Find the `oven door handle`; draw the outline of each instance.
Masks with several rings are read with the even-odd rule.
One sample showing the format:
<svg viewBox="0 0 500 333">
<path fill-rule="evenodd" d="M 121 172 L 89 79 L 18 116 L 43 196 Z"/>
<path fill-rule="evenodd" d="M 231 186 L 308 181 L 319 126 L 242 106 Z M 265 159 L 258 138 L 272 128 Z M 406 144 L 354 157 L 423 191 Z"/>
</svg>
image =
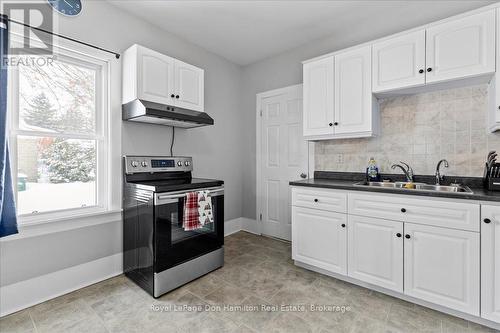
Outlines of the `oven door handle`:
<svg viewBox="0 0 500 333">
<path fill-rule="evenodd" d="M 155 205 L 159 205 L 177 202 L 179 198 L 185 197 L 187 193 L 193 192 L 204 191 L 209 191 L 210 196 L 213 197 L 224 195 L 224 186 L 220 187 L 203 188 L 190 190 L 178 192 L 173 192 L 166 194 L 155 194 Z"/>
</svg>

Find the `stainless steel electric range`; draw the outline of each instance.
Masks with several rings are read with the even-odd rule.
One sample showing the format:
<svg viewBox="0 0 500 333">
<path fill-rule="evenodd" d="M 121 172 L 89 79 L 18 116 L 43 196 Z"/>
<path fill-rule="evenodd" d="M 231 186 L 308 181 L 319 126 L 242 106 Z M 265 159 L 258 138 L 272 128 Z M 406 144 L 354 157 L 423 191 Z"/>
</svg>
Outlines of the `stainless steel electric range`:
<svg viewBox="0 0 500 333">
<path fill-rule="evenodd" d="M 132 156 L 124 156 L 123 217 L 124 221 L 123 238 L 123 267 L 125 275 L 153 296 L 157 297 L 222 266 L 224 261 L 223 247 L 224 241 L 224 190 L 223 181 L 217 180 L 192 178 L 192 157 Z M 208 190 L 212 199 L 213 223 L 206 224 L 200 229 L 185 231 L 183 225 L 184 203 L 187 192 Z"/>
</svg>

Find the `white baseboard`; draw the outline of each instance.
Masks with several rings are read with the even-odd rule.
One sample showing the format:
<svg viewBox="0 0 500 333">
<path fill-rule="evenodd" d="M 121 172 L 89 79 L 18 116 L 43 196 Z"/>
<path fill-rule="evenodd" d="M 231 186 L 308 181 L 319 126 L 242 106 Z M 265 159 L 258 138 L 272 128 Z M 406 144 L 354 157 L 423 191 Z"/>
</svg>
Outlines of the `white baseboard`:
<svg viewBox="0 0 500 333">
<path fill-rule="evenodd" d="M 0 317 L 10 314 L 82 288 L 118 275 L 123 273 L 122 260 L 122 252 L 114 255 L 98 259 L 90 262 L 75 266 L 23 281 L 0 287 Z M 226 221 L 224 226 L 225 236 L 241 231 L 245 231 L 260 235 L 259 226 L 256 220 L 241 217 Z"/>
<path fill-rule="evenodd" d="M 123 272 L 122 263 L 122 253 L 113 255 L 75 266 L 5 286 L 0 287 L 0 317 L 10 314 L 40 303 L 90 285 L 118 275 Z"/>
<path fill-rule="evenodd" d="M 224 227 L 224 236 L 228 236 L 239 231 L 244 231 L 259 235 L 260 235 L 260 229 L 258 224 L 256 220 L 242 217 L 226 221 Z"/>
<path fill-rule="evenodd" d="M 241 218 L 236 218 L 231 220 L 225 221 L 224 228 L 224 235 L 225 237 L 235 233 L 242 230 L 242 222 Z"/>
<path fill-rule="evenodd" d="M 260 226 L 260 225 L 257 220 L 253 219 L 247 218 L 242 217 L 242 230 L 245 231 L 249 232 L 254 234 L 261 235 Z"/>
</svg>

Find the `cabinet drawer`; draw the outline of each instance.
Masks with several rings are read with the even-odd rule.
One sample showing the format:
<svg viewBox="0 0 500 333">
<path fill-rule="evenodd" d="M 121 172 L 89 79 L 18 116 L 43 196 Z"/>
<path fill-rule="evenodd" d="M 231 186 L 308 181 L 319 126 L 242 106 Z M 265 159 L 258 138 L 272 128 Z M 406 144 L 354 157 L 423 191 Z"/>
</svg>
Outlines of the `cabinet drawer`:
<svg viewBox="0 0 500 333">
<path fill-rule="evenodd" d="M 479 232 L 480 206 L 476 204 L 451 202 L 428 199 L 418 199 L 404 195 L 398 196 L 392 196 L 369 194 L 363 194 L 351 193 L 349 196 L 349 214 L 403 221 L 408 222 L 459 229 Z"/>
<path fill-rule="evenodd" d="M 311 208 L 342 213 L 347 213 L 347 193 L 339 192 L 332 190 L 313 188 L 298 188 L 294 187 L 292 190 L 292 206 Z"/>
</svg>

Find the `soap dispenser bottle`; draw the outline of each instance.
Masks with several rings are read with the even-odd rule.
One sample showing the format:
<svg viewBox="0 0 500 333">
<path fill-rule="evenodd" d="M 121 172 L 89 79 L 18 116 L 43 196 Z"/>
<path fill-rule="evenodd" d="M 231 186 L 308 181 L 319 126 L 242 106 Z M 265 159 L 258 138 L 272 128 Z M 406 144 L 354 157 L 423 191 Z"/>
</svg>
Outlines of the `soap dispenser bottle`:
<svg viewBox="0 0 500 333">
<path fill-rule="evenodd" d="M 366 175 L 367 181 L 372 182 L 376 182 L 380 181 L 381 177 L 380 176 L 379 169 L 375 160 L 373 157 L 371 157 L 368 163 L 368 167 L 366 169 Z"/>
</svg>

